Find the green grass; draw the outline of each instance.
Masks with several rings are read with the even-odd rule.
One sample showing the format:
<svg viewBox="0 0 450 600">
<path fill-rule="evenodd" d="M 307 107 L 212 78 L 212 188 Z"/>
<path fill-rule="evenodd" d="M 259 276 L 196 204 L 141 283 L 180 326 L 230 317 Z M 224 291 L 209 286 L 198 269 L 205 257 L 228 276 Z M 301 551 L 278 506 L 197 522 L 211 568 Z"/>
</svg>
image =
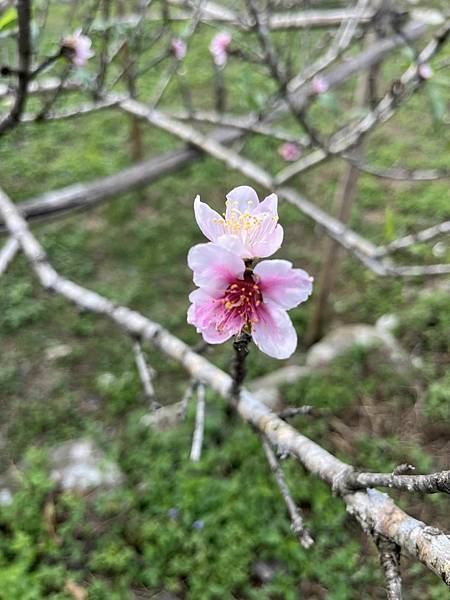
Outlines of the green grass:
<svg viewBox="0 0 450 600">
<path fill-rule="evenodd" d="M 304 472 L 291 458 L 284 463 L 287 477 L 317 544 L 303 551 L 290 531 L 286 512 L 253 431 L 229 413 L 221 400 L 208 392 L 204 455 L 198 466 L 188 461 L 193 422 L 192 407 L 186 423 L 169 432 L 153 433 L 138 425 L 145 408 L 131 350 L 131 340 L 102 319 L 82 312 L 40 289 L 21 255 L 0 280 L 0 411 L 0 469 L 20 464 L 22 484 L 11 505 L 0 512 L 0 600 L 70 599 L 64 585 L 71 579 L 88 589 L 90 599 L 126 600 L 164 589 L 189 600 L 221 598 L 297 598 L 342 600 L 385 597 L 375 550 L 324 484 Z M 283 390 L 289 404 L 309 403 L 325 411 L 323 417 L 295 421 L 301 431 L 354 465 L 387 472 L 400 462 L 412 462 L 422 471 L 446 468 L 445 443 L 448 438 L 448 290 L 421 280 L 405 282 L 377 278 L 344 254 L 333 301 L 332 323 L 373 322 L 382 314 L 394 311 L 400 318 L 398 337 L 407 350 L 423 359 L 421 421 L 404 430 L 404 417 L 418 400 L 415 383 L 397 372 L 382 354 L 353 350 L 322 374 L 311 376 Z M 118 198 L 89 212 L 34 228 L 56 269 L 69 278 L 148 315 L 192 345 L 199 337 L 186 323 L 187 297 L 193 286 L 185 257 L 190 246 L 203 240 L 191 213 L 196 193 L 219 209 L 228 190 L 247 181 L 212 159 L 204 159 L 141 191 Z M 68 122 L 22 126 L 0 141 L 1 184 L 16 202 L 52 189 L 110 174 L 130 164 L 127 116 L 112 110 Z M 350 224 L 377 243 L 450 217 L 446 183 L 400 184 L 362 176 Z M 425 89 L 369 140 L 368 157 L 381 166 L 444 166 L 448 140 L 431 118 Z M 87 497 L 56 493 L 48 479 L 45 454 L 59 440 L 90 435 L 123 469 L 127 480 L 118 490 Z M 316 276 L 320 273 L 324 235 L 291 205 L 279 208 L 286 241 L 279 254 Z M 310 199 L 330 211 L 342 164 L 334 159 L 296 178 L 293 184 Z M 271 91 L 260 71 L 231 63 L 225 74 L 236 93 L 230 97 L 230 107 L 243 112 L 253 106 L 255 88 L 263 95 Z M 188 380 L 177 364 L 147 347 L 149 361 L 158 373 L 155 383 L 159 402 L 169 403 L 180 399 Z M 203 60 L 211 31 L 201 30 L 186 66 L 186 77 L 194 84 L 197 107 L 211 106 L 210 73 Z M 446 591 L 440 581 L 419 565 L 403 559 L 407 598 L 442 598 Z M 445 527 L 446 505 L 442 497 L 414 498 L 394 493 L 400 504 L 420 519 Z M 271 170 L 283 167 L 274 143 L 255 136 L 245 143 L 245 154 Z M 145 154 L 150 156 L 180 145 L 168 135 L 143 126 Z M 265 373 L 281 365 L 252 349 L 249 359 L 249 378 Z M 268 583 L 259 582 L 251 569 L 259 559 L 276 564 L 276 576 Z M 291 314 L 301 338 L 312 313 L 314 298 Z M 229 369 L 233 351 L 228 343 L 213 350 L 209 358 L 223 369 Z M 317 104 L 312 115 L 327 128 L 340 119 Z M 50 361 L 45 351 L 61 343 L 70 345 L 70 355 Z M 57 543 L 44 518 L 47 505 L 54 506 Z M 168 90 L 165 106 L 176 106 L 176 85 Z M 337 94 L 338 104 L 345 107 L 352 85 Z M 401 69 L 393 59 L 387 66 L 386 79 Z M 150 89 L 158 76 L 150 74 L 141 89 Z M 302 344 L 292 363 L 303 361 Z M 430 253 L 420 251 L 419 259 L 432 261 Z M 203 520 L 203 529 L 192 529 L 195 520 Z M 178 509 L 178 518 L 169 517 L 170 508 Z"/>
</svg>

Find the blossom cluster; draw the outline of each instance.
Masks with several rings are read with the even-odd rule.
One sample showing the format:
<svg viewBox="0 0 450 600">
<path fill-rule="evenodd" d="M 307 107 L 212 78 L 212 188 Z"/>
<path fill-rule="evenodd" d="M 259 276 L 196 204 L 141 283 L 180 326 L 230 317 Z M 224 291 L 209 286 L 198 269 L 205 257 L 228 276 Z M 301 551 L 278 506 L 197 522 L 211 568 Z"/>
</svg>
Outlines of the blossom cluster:
<svg viewBox="0 0 450 600">
<path fill-rule="evenodd" d="M 188 323 L 194 325 L 207 343 L 216 344 L 223 342 L 243 331 L 250 333 L 257 347 L 269 356 L 280 359 L 288 358 L 295 350 L 297 345 L 297 334 L 287 312 L 308 298 L 312 291 L 312 279 L 303 269 L 295 269 L 289 261 L 277 259 L 257 261 L 257 259 L 269 257 L 279 249 L 283 240 L 283 228 L 278 222 L 277 196 L 273 193 L 260 202 L 254 189 L 247 186 L 240 186 L 232 190 L 227 196 L 225 213 L 221 215 L 212 209 L 197 196 L 194 202 L 195 218 L 202 232 L 211 241 L 193 246 L 188 253 L 188 265 L 193 272 L 193 279 L 198 288 L 189 295 L 191 304 L 188 311 Z"/>
</svg>

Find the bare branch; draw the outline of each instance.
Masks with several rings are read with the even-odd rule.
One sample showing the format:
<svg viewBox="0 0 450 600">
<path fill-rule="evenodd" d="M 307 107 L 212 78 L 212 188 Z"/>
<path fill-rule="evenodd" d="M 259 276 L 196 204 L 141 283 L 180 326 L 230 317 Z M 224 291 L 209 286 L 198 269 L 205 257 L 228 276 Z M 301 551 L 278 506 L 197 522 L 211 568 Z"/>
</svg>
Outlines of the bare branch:
<svg viewBox="0 0 450 600">
<path fill-rule="evenodd" d="M 396 544 L 382 536 L 373 535 L 373 536 L 379 552 L 380 562 L 385 578 L 387 600 L 402 600 L 402 587 L 400 571 L 400 549 Z"/>
<path fill-rule="evenodd" d="M 140 342 L 136 340 L 133 344 L 133 351 L 138 372 L 143 386 L 144 394 L 149 406 L 151 412 L 160 407 L 159 403 L 156 400 L 155 392 L 152 381 L 152 368 L 148 366 L 142 351 L 142 348 Z"/>
<path fill-rule="evenodd" d="M 17 241 L 14 237 L 9 237 L 0 252 L 0 275 L 2 275 L 7 269 L 9 265 L 12 261 L 16 255 L 20 247 Z"/>
<path fill-rule="evenodd" d="M 164 329 L 161 325 L 126 307 L 117 305 L 96 293 L 60 276 L 49 263 L 42 248 L 29 230 L 26 222 L 4 192 L 0 191 L 0 211 L 11 235 L 17 240 L 43 287 L 59 294 L 76 305 L 91 312 L 105 316 L 128 333 L 151 342 L 164 353 L 178 361 L 193 377 L 207 384 L 217 393 L 229 400 L 233 383 L 232 378 L 201 356 L 193 352 L 187 345 Z M 422 522 L 411 517 L 395 505 L 387 495 L 370 488 L 364 491 L 346 492 L 343 496 L 347 509 L 358 521 L 365 531 L 385 536 L 400 547 L 402 551 L 419 560 L 450 586 L 450 537 L 441 531 L 428 527 Z M 236 409 L 241 417 L 266 436 L 271 444 L 297 458 L 307 470 L 316 475 L 335 489 L 339 489 L 339 484 L 352 468 L 296 430 L 255 399 L 247 390 L 243 389 Z"/>
<path fill-rule="evenodd" d="M 193 436 L 190 458 L 193 462 L 198 462 L 201 457 L 204 431 L 205 413 L 205 386 L 200 382 L 197 387 L 197 402 L 196 411 L 195 428 Z"/>
<path fill-rule="evenodd" d="M 276 480 L 278 487 L 287 507 L 291 521 L 291 526 L 294 533 L 297 537 L 301 545 L 306 549 L 313 545 L 314 541 L 309 532 L 306 528 L 302 517 L 299 510 L 292 497 L 285 479 L 284 474 L 278 461 L 266 436 L 260 433 L 261 441 L 267 460 Z"/>
<path fill-rule="evenodd" d="M 429 241 L 442 234 L 450 233 L 450 221 L 444 221 L 444 222 L 417 232 L 392 241 L 384 246 L 380 246 L 377 250 L 376 254 L 381 257 L 409 247 L 414 244 Z"/>
<path fill-rule="evenodd" d="M 402 475 L 397 474 L 369 473 L 365 473 L 355 472 L 349 473 L 343 484 L 351 489 L 363 489 L 373 487 L 384 487 L 414 492 L 431 494 L 440 492 L 450 494 L 450 471 L 443 471 L 426 475 L 410 475 L 406 474 Z"/>
<path fill-rule="evenodd" d="M 18 32 L 17 45 L 19 61 L 17 79 L 17 88 L 13 105 L 9 113 L 0 120 L 0 135 L 4 133 L 18 124 L 23 111 L 25 110 L 30 72 L 32 48 L 31 47 L 31 0 L 17 0 L 18 28 Z"/>
<path fill-rule="evenodd" d="M 278 415 L 281 419 L 285 420 L 300 415 L 309 415 L 313 413 L 314 407 L 310 405 L 303 405 L 298 407 L 288 407 L 279 412 Z"/>
<path fill-rule="evenodd" d="M 86 184 L 77 184 L 43 194 L 43 195 L 18 204 L 21 214 L 31 221 L 37 221 L 65 215 L 75 210 L 91 208 L 102 202 L 116 197 L 131 190 L 142 187 L 157 180 L 161 177 L 181 168 L 200 158 L 202 154 L 197 150 L 191 147 L 180 149 L 160 155 L 132 166 L 113 175 L 98 179 Z M 241 136 L 240 132 L 221 130 L 211 136 L 225 143 L 231 143 Z M 6 230 L 0 218 L 0 233 Z"/>
</svg>

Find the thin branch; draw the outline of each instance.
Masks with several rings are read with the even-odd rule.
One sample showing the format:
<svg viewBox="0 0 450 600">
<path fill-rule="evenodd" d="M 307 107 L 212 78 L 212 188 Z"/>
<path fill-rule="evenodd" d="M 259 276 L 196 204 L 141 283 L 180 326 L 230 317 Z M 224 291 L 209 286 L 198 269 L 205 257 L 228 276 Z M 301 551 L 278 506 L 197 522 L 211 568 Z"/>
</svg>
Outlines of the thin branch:
<svg viewBox="0 0 450 600">
<path fill-rule="evenodd" d="M 0 120 L 0 135 L 17 125 L 24 110 L 26 105 L 30 71 L 32 50 L 31 43 L 31 21 L 32 17 L 30 0 L 17 0 L 18 30 L 17 46 L 19 61 L 18 65 L 17 86 L 14 103 L 9 113 Z"/>
<path fill-rule="evenodd" d="M 287 507 L 291 521 L 291 526 L 293 531 L 302 547 L 307 549 L 313 545 L 314 541 L 304 524 L 304 522 L 299 510 L 291 495 L 281 467 L 277 459 L 267 438 L 264 434 L 260 434 L 261 441 L 267 460 L 276 480 L 278 487 Z"/>
<path fill-rule="evenodd" d="M 192 443 L 190 458 L 193 462 L 199 462 L 201 456 L 204 432 L 205 412 L 205 386 L 200 382 L 197 387 L 197 400 L 196 411 L 195 426 Z"/>
<path fill-rule="evenodd" d="M 21 123 L 33 123 L 37 122 L 41 123 L 49 121 L 66 120 L 107 109 L 114 107 L 121 101 L 119 97 L 115 99 L 103 100 L 82 104 L 74 108 L 70 108 L 52 112 L 47 112 L 44 114 L 40 114 L 36 115 L 28 113 L 24 114 L 20 119 Z"/>
<path fill-rule="evenodd" d="M 20 247 L 17 241 L 14 237 L 10 237 L 6 242 L 2 248 L 0 252 L 0 275 L 6 272 L 7 268 L 14 258 L 18 252 Z"/>
<path fill-rule="evenodd" d="M 142 384 L 146 401 L 147 401 L 151 412 L 160 407 L 160 404 L 156 401 L 156 397 L 154 387 L 152 381 L 153 370 L 148 365 L 143 354 L 140 342 L 137 339 L 133 344 L 133 350 L 137 368 Z"/>
<path fill-rule="evenodd" d="M 131 100 L 127 100 L 119 104 L 121 108 L 146 120 L 150 123 L 190 143 L 225 163 L 231 168 L 239 171 L 260 185 L 269 190 L 277 189 L 269 173 L 268 173 L 248 159 L 244 158 L 237 153 L 225 147 L 217 141 L 186 124 L 178 122 L 159 111 L 150 109 L 141 103 Z M 375 245 L 360 236 L 304 198 L 292 188 L 277 188 L 279 197 L 291 203 L 323 227 L 329 235 L 338 241 L 374 272 L 380 275 L 385 275 L 389 273 L 388 269 L 378 261 L 373 259 L 376 249 Z"/>
<path fill-rule="evenodd" d="M 297 407 L 288 407 L 284 409 L 278 413 L 279 418 L 286 420 L 294 417 L 300 415 L 311 415 L 314 411 L 314 407 L 310 405 L 304 405 Z"/>
<path fill-rule="evenodd" d="M 214 112 L 202 111 L 197 111 L 193 112 L 185 112 L 167 113 L 172 117 L 181 121 L 188 121 L 218 125 L 229 128 L 237 129 L 270 137 L 285 142 L 293 142 L 304 148 L 310 146 L 310 140 L 304 136 L 286 131 L 282 129 L 272 127 L 258 121 L 259 115 L 252 113 L 248 115 L 226 114 Z"/>
<path fill-rule="evenodd" d="M 139 313 L 124 306 L 119 306 L 96 293 L 60 276 L 47 260 L 44 250 L 29 230 L 26 222 L 4 192 L 0 190 L 0 212 L 11 235 L 15 237 L 43 287 L 61 295 L 79 307 L 99 315 L 103 315 L 129 334 L 151 342 L 164 353 L 176 360 L 195 378 L 210 386 L 217 393 L 229 401 L 233 384 L 232 378 L 205 358 L 195 353 L 184 343 L 159 325 Z M 386 537 L 398 545 L 402 551 L 419 560 L 450 586 L 450 537 L 441 531 L 430 527 L 408 515 L 394 504 L 390 497 L 371 488 L 355 492 L 346 491 L 342 497 L 348 510 L 357 520 L 365 531 L 370 531 Z M 297 458 L 307 470 L 316 475 L 335 489 L 348 473 L 351 467 L 296 430 L 255 399 L 247 390 L 243 389 L 236 409 L 242 418 L 266 436 L 271 444 Z"/>
<path fill-rule="evenodd" d="M 85 184 L 79 183 L 46 193 L 41 196 L 19 203 L 18 207 L 22 215 L 31 221 L 39 221 L 66 215 L 76 210 L 92 208 L 102 202 L 116 197 L 131 190 L 140 188 L 201 158 L 202 154 L 197 150 L 191 147 L 186 147 L 159 155 L 148 160 L 136 164 L 113 175 L 104 177 Z M 212 137 L 226 143 L 231 143 L 241 136 L 241 132 L 221 130 L 213 133 Z M 5 228 L 0 217 L 0 233 L 5 232 Z"/>
<path fill-rule="evenodd" d="M 192 379 L 187 387 L 179 404 L 180 404 L 179 413 L 182 420 L 186 417 L 187 412 L 189 404 L 198 386 L 198 380 Z"/>
<path fill-rule="evenodd" d="M 384 487 L 412 492 L 432 494 L 440 492 L 450 494 L 450 471 L 442 471 L 426 475 L 410 475 L 406 474 L 402 475 L 395 474 L 373 473 L 363 473 L 353 472 L 348 474 L 343 485 L 352 489 L 361 489 L 377 487 Z"/>
<path fill-rule="evenodd" d="M 409 247 L 414 244 L 429 241 L 442 234 L 450 233 L 450 221 L 446 221 L 420 231 L 394 240 L 388 244 L 378 247 L 377 252 L 377 256 L 384 256 Z"/>
<path fill-rule="evenodd" d="M 400 570 L 400 549 L 396 544 L 382 536 L 374 535 L 374 540 L 377 546 L 386 584 L 386 592 L 387 600 L 402 600 L 402 586 Z"/>
<path fill-rule="evenodd" d="M 236 335 L 233 344 L 233 346 L 235 353 L 232 371 L 233 383 L 232 392 L 231 392 L 233 400 L 237 403 L 239 400 L 241 390 L 246 374 L 246 369 L 245 364 L 249 351 L 248 346 L 251 341 L 251 336 L 244 331 L 243 331 Z"/>
</svg>

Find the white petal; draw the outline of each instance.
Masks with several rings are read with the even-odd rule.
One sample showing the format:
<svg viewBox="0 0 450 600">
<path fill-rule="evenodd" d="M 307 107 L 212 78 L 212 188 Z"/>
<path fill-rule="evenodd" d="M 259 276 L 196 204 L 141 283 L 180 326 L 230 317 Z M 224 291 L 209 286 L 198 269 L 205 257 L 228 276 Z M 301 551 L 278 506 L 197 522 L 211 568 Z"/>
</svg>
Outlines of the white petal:
<svg viewBox="0 0 450 600">
<path fill-rule="evenodd" d="M 259 349 L 266 354 L 274 358 L 281 359 L 286 359 L 290 357 L 296 349 L 297 343 L 297 335 L 294 327 L 286 311 L 272 304 L 264 302 L 260 307 L 258 311 L 259 322 L 252 324 L 252 338 Z"/>
<path fill-rule="evenodd" d="M 205 203 L 200 200 L 200 196 L 197 195 L 194 201 L 194 212 L 197 223 L 202 232 L 210 241 L 214 242 L 220 236 L 224 234 L 224 226 L 222 217 Z"/>
<path fill-rule="evenodd" d="M 259 200 L 256 191 L 252 188 L 248 186 L 238 186 L 229 192 L 226 197 L 228 201 L 226 212 L 226 219 L 230 218 L 232 209 L 234 208 L 243 213 L 249 210 L 252 211 L 258 206 Z"/>
</svg>

